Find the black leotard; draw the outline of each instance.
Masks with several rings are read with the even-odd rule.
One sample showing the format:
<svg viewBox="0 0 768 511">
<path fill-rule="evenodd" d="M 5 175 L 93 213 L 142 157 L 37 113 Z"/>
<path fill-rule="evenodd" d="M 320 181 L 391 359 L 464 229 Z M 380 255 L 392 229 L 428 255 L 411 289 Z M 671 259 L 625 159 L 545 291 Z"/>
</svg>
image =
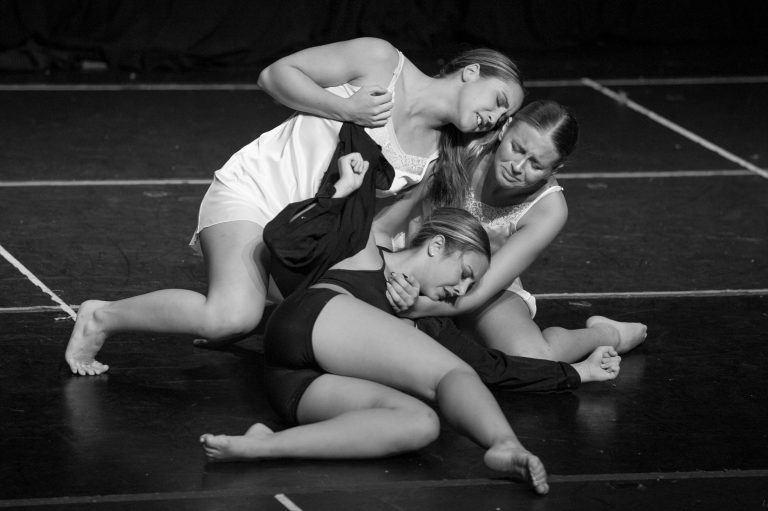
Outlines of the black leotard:
<svg viewBox="0 0 768 511">
<path fill-rule="evenodd" d="M 293 294 L 280 304 L 271 315 L 265 333 L 266 386 L 269 400 L 274 409 L 291 425 L 297 424 L 296 412 L 301 396 L 314 379 L 325 373 L 315 359 L 312 344 L 312 332 L 316 319 L 329 301 L 341 293 L 332 289 L 311 287 L 304 291 Z M 500 351 L 484 347 L 464 335 L 449 318 L 423 318 L 416 321 L 416 326 L 462 359 L 476 371 L 483 382 L 492 389 L 535 392 L 556 391 L 574 389 L 580 384 L 580 378 L 574 368 L 567 363 L 505 355 Z M 376 270 L 350 270 L 332 269 L 327 271 L 316 284 L 331 284 L 341 287 L 357 298 L 390 314 L 394 314 L 385 296 L 386 281 L 382 256 L 382 266 Z"/>
</svg>

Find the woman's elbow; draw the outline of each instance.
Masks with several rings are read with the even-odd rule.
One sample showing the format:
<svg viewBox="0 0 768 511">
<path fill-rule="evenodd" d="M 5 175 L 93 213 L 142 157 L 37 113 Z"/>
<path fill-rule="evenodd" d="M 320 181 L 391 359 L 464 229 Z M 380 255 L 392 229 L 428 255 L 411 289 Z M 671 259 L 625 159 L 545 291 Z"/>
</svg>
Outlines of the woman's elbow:
<svg viewBox="0 0 768 511">
<path fill-rule="evenodd" d="M 260 73 L 257 80 L 257 87 L 261 90 L 265 91 L 269 90 L 269 85 L 271 82 L 271 74 L 273 73 L 272 64 L 263 69 Z"/>
</svg>

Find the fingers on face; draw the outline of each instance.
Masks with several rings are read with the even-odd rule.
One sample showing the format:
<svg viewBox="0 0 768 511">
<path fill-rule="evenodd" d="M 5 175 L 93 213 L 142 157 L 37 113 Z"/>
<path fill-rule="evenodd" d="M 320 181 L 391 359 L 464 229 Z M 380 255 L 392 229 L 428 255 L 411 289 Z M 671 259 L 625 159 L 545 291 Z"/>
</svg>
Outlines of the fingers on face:
<svg viewBox="0 0 768 511">
<path fill-rule="evenodd" d="M 411 286 L 411 277 L 405 274 L 401 273 L 391 272 L 389 280 L 395 282 L 404 288 Z"/>
</svg>

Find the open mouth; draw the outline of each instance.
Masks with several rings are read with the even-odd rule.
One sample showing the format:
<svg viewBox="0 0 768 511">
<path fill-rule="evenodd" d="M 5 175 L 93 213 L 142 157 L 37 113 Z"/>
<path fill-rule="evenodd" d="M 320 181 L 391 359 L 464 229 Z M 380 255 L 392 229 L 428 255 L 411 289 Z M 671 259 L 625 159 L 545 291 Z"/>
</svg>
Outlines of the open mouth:
<svg viewBox="0 0 768 511">
<path fill-rule="evenodd" d="M 453 304 L 455 302 L 458 297 L 458 295 L 451 293 L 447 291 L 444 291 L 440 299 L 440 301 L 442 301 Z"/>
<path fill-rule="evenodd" d="M 478 113 L 476 113 L 476 129 L 479 131 L 485 131 L 489 130 L 493 127 L 490 121 L 491 120 L 484 120 L 482 116 Z"/>
</svg>

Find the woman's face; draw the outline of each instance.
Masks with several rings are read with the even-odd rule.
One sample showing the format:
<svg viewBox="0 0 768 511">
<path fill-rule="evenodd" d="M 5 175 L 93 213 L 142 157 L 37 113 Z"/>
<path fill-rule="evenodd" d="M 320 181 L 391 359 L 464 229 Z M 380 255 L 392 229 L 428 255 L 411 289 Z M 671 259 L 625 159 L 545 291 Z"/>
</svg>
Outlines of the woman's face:
<svg viewBox="0 0 768 511">
<path fill-rule="evenodd" d="M 540 131 L 524 121 L 518 121 L 511 124 L 504 133 L 500 144 L 495 153 L 494 162 L 494 172 L 497 181 L 502 188 L 509 189 L 528 187 L 549 178 L 555 169 L 560 158 L 549 133 Z"/>
<path fill-rule="evenodd" d="M 524 94 L 520 85 L 512 81 L 506 82 L 496 78 L 484 78 L 479 75 L 479 70 L 474 65 L 465 67 L 462 73 L 463 84 L 459 96 L 458 117 L 454 125 L 463 133 L 486 132 L 496 127 L 500 119 L 504 119 L 518 110 L 522 104 Z"/>
<path fill-rule="evenodd" d="M 465 295 L 472 285 L 485 274 L 489 265 L 488 258 L 476 251 L 461 251 L 457 250 L 448 254 L 443 249 L 434 251 L 432 255 L 433 260 L 424 266 L 422 274 L 416 276 L 421 286 L 420 293 L 436 301 L 451 301 L 460 296 Z"/>
</svg>

